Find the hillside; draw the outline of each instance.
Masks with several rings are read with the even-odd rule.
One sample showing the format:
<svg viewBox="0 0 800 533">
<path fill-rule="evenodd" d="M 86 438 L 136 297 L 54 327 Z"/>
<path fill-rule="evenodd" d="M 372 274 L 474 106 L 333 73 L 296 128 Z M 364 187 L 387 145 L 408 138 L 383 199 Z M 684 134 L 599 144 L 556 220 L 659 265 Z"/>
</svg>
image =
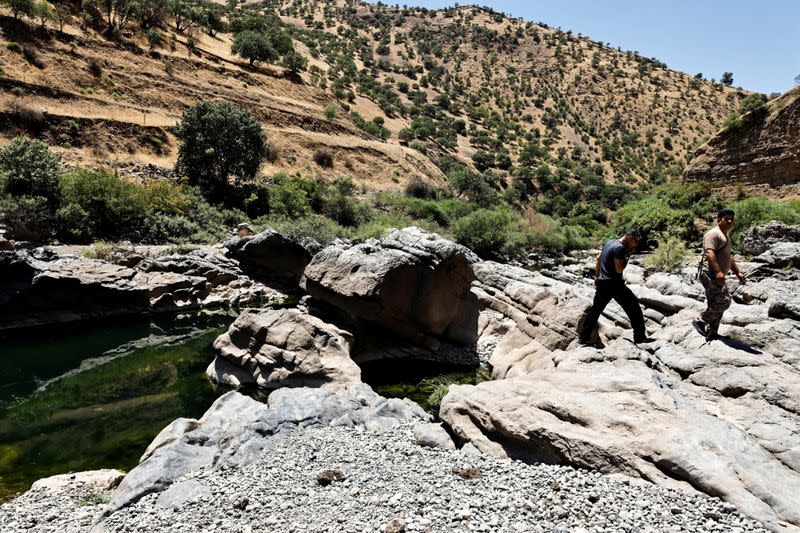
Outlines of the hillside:
<svg viewBox="0 0 800 533">
<path fill-rule="evenodd" d="M 171 130 L 185 108 L 203 99 L 231 101 L 253 112 L 264 125 L 274 155 L 262 171 L 269 175 L 279 171 L 323 178 L 346 174 L 373 190 L 400 189 L 414 176 L 443 184 L 444 174 L 435 164 L 444 153 L 480 170 L 493 169 L 492 181 L 503 188 L 511 183 L 502 177 L 508 171 L 532 180 L 515 168 L 541 165 L 570 168 L 570 161 L 592 168 L 608 182 L 660 181 L 679 174 L 691 150 L 715 132 L 724 117 L 738 106 L 744 92 L 667 69 L 662 63 L 565 32 L 470 6 L 445 10 L 397 9 L 348 1 L 292 1 L 219 7 L 220 16 L 229 23 L 256 14 L 277 14 L 291 36 L 294 49 L 308 60 L 308 68 L 297 73 L 264 61 L 251 66 L 231 52 L 232 33 L 205 31 L 199 24 L 176 32 L 176 23 L 168 14 L 146 33 L 142 21 L 132 20 L 116 40 L 105 37 L 102 12 L 87 18 L 87 10 L 71 4 L 62 31 L 53 20 L 42 29 L 32 20 L 17 22 L 6 12 L 0 21 L 7 44 L 0 50 L 2 65 L 0 106 L 4 140 L 22 133 L 42 138 L 60 152 L 67 163 L 84 166 L 120 167 L 122 172 L 147 164 L 172 167 L 178 146 Z M 333 156 L 332 167 L 316 165 L 314 155 L 322 149 Z M 153 31 L 160 35 L 151 51 L 147 39 Z M 326 119 L 325 107 L 334 107 L 336 116 Z"/>
<path fill-rule="evenodd" d="M 705 180 L 718 187 L 739 186 L 753 192 L 792 197 L 800 196 L 800 86 L 767 103 L 759 105 L 742 116 L 734 113 L 727 126 L 700 148 L 683 173 L 684 181 Z"/>
</svg>

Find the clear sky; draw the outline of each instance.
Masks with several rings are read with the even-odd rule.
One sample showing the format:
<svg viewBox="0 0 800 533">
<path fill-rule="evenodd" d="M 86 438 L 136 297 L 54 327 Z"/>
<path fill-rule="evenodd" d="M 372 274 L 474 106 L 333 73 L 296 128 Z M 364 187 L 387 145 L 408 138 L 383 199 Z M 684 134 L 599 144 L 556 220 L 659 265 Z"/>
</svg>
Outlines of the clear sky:
<svg viewBox="0 0 800 533">
<path fill-rule="evenodd" d="M 724 71 L 734 73 L 734 86 L 765 93 L 784 92 L 794 86 L 794 79 L 800 72 L 800 0 L 505 0 L 469 2 L 461 0 L 460 5 L 475 4 L 484 5 L 513 16 L 582 34 L 597 41 L 608 42 L 625 50 L 635 50 L 647 57 L 654 57 L 664 62 L 672 69 L 692 74 L 702 72 L 706 78 L 719 79 Z M 439 8 L 454 5 L 453 1 L 431 0 L 408 0 L 393 2 L 384 0 L 385 4 Z"/>
</svg>

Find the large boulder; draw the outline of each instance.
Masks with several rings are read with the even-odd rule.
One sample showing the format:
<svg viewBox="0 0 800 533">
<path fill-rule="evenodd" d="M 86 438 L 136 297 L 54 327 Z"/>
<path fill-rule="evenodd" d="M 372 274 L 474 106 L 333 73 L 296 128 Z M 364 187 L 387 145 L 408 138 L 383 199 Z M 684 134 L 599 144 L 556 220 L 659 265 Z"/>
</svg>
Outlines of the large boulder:
<svg viewBox="0 0 800 533">
<path fill-rule="evenodd" d="M 773 244 L 784 242 L 800 242 L 800 225 L 789 225 L 776 221 L 772 221 L 763 225 L 750 228 L 742 232 L 741 237 L 741 246 L 743 253 L 751 255 L 758 255 L 764 253 Z"/>
<path fill-rule="evenodd" d="M 612 302 L 600 320 L 600 333 L 606 349 L 576 346 L 573 342 L 581 306 L 588 307 L 593 290 L 587 281 L 574 280 L 571 287 L 542 275 L 506 266 L 490 264 L 476 267 L 476 291 L 488 312 L 501 314 L 512 322 L 492 355 L 495 377 L 506 378 L 474 385 L 451 386 L 441 405 L 440 416 L 460 440 L 470 442 L 485 453 L 526 460 L 568 464 L 646 479 L 664 485 L 696 489 L 725 499 L 777 531 L 800 531 L 800 352 L 800 323 L 791 318 L 771 316 L 771 307 L 759 299 L 749 305 L 734 303 L 724 316 L 721 339 L 708 342 L 694 332 L 690 322 L 704 306 L 704 296 L 686 272 L 681 275 L 659 274 L 645 278 L 638 268 L 630 266 L 631 289 L 639 296 L 654 343 L 638 346 L 629 341 L 625 314 Z"/>
<path fill-rule="evenodd" d="M 229 328 L 227 332 L 216 339 L 214 346 L 217 356 L 206 371 L 213 381 L 230 385 L 255 384 L 263 388 L 277 388 L 283 386 L 317 386 L 327 383 L 360 382 L 360 370 L 350 357 L 349 352 L 353 337 L 347 332 L 299 309 L 245 310 Z"/>
<path fill-rule="evenodd" d="M 376 394 L 368 385 L 350 383 L 331 388 L 288 388 L 275 390 L 264 404 L 232 390 L 215 401 L 200 420 L 178 419 L 162 430 L 145 452 L 138 466 L 131 470 L 121 482 L 108 505 L 106 515 L 130 504 L 148 494 L 165 490 L 177 479 L 197 469 L 239 467 L 249 464 L 270 448 L 273 439 L 299 428 L 338 425 L 363 428 L 369 431 L 382 431 L 403 420 L 428 421 L 430 417 L 417 405 L 409 400 L 387 399 Z"/>
<path fill-rule="evenodd" d="M 0 329 L 123 315 L 141 315 L 158 312 L 238 305 L 255 301 L 283 298 L 283 293 L 246 278 L 234 262 L 216 253 L 200 251 L 140 261 L 132 267 L 73 255 L 60 256 L 39 249 L 32 251 L 0 252 Z"/>
<path fill-rule="evenodd" d="M 228 241 L 224 245 L 227 249 L 227 255 L 236 259 L 247 272 L 253 275 L 292 280 L 298 280 L 314 254 L 322 248 L 319 244 L 309 239 L 298 239 L 281 234 L 272 229 L 268 229 L 260 233 L 234 238 Z"/>
<path fill-rule="evenodd" d="M 360 324 L 369 327 L 378 326 L 418 344 L 436 344 L 442 340 L 468 345 L 476 342 L 478 309 L 476 299 L 469 289 L 474 277 L 472 265 L 477 259 L 469 250 L 437 235 L 414 227 L 391 231 L 385 238 L 352 246 L 342 242 L 335 242 L 316 254 L 305 270 L 304 287 L 310 295 L 343 311 Z"/>
</svg>

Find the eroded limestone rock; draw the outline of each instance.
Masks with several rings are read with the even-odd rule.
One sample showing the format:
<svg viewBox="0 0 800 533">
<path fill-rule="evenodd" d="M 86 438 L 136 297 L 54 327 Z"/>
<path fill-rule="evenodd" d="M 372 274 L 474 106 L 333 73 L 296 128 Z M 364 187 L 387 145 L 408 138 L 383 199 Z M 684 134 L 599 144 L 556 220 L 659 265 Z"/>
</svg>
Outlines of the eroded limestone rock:
<svg viewBox="0 0 800 533">
<path fill-rule="evenodd" d="M 474 277 L 471 263 L 478 259 L 468 250 L 435 234 L 413 227 L 393 231 L 380 241 L 372 240 L 353 246 L 340 242 L 335 242 L 316 254 L 305 270 L 304 287 L 310 295 L 342 310 L 361 324 L 378 326 L 419 344 L 425 344 L 440 339 L 463 344 L 473 344 L 476 340 L 478 310 L 476 299 L 470 291 L 470 285 Z"/>
<path fill-rule="evenodd" d="M 264 388 L 275 388 L 283 386 L 318 386 L 324 383 L 360 382 L 360 370 L 350 357 L 351 334 L 300 309 L 273 309 L 259 310 L 251 309 L 243 312 L 230 327 L 228 331 L 216 339 L 214 347 L 218 355 L 207 371 L 208 375 L 217 382 L 233 385 L 252 383 Z"/>
</svg>

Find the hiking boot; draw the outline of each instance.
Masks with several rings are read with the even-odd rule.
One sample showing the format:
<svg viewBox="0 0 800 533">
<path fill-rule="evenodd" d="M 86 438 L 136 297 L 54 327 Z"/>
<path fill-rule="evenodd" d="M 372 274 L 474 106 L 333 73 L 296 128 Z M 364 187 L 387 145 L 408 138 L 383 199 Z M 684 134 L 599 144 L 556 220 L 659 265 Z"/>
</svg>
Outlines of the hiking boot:
<svg viewBox="0 0 800 533">
<path fill-rule="evenodd" d="M 707 338 L 708 334 L 706 330 L 706 324 L 700 321 L 701 320 L 694 319 L 696 320 L 692 320 L 692 324 L 695 330 L 702 336 Z"/>
<path fill-rule="evenodd" d="M 648 336 L 643 336 L 645 337 L 635 337 L 633 342 L 635 343 L 633 344 L 644 344 L 654 342 L 657 340 L 653 338 Z"/>
<path fill-rule="evenodd" d="M 605 346 L 599 341 L 594 341 L 590 339 L 579 339 L 578 343 L 582 346 L 592 347 L 597 348 L 604 348 Z"/>
</svg>

